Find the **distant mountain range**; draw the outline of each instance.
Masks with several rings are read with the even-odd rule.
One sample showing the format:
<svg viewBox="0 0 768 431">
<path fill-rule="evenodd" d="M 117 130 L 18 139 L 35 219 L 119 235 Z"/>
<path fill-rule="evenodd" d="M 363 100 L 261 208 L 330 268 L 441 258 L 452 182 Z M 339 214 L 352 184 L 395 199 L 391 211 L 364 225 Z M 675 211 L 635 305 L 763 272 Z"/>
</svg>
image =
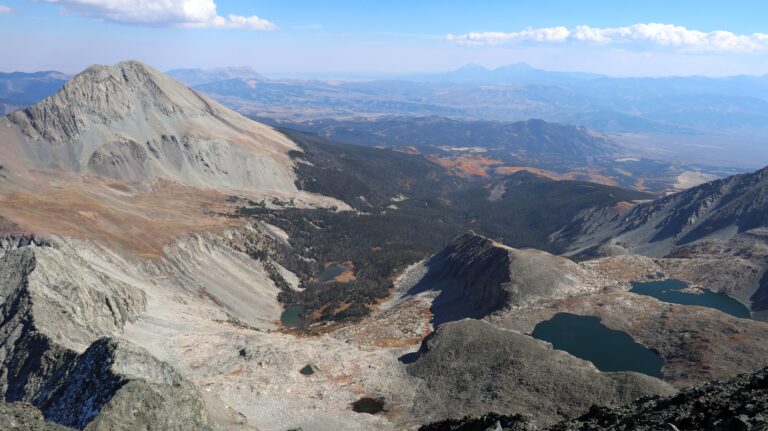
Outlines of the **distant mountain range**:
<svg viewBox="0 0 768 431">
<path fill-rule="evenodd" d="M 307 119 L 312 118 L 336 118 L 357 115 L 432 115 L 509 121 L 534 118 L 589 127 L 602 131 L 661 132 L 689 133 L 724 128 L 747 128 L 764 129 L 768 123 L 768 76 L 633 78 L 616 78 L 587 73 L 545 71 L 520 63 L 491 69 L 471 64 L 446 73 L 398 75 L 386 79 L 349 81 L 300 80 L 270 79 L 249 67 L 229 67 L 209 69 L 175 69 L 168 72 L 171 77 L 210 95 L 246 114 L 277 118 Z M 23 107 L 36 102 L 57 90 L 70 76 L 58 72 L 0 73 L 0 102 L 15 107 Z"/>
<path fill-rule="evenodd" d="M 450 72 L 438 74 L 405 75 L 379 80 L 274 80 L 232 79 L 197 85 L 196 89 L 249 116 L 289 120 L 295 122 L 327 118 L 342 119 L 398 115 L 437 116 L 474 120 L 518 121 L 536 118 L 551 122 L 583 126 L 606 133 L 615 133 L 640 148 L 650 149 L 646 143 L 635 143 L 638 134 L 652 135 L 654 151 L 683 159 L 695 157 L 699 160 L 729 160 L 743 162 L 768 162 L 768 155 L 760 143 L 768 136 L 768 76 L 635 78 L 617 78 L 581 73 L 549 72 L 518 64 L 490 70 L 472 65 Z M 673 144 L 681 139 L 697 150 L 693 153 Z"/>
<path fill-rule="evenodd" d="M 266 80 L 267 78 L 249 67 L 225 67 L 221 68 L 205 69 L 194 68 L 169 70 L 166 74 L 188 86 L 192 86 L 233 79 L 248 80 Z"/>
<path fill-rule="evenodd" d="M 0 73 L 0 114 L 5 114 L 35 103 L 54 93 L 72 77 L 56 71 L 44 71 L 42 72 L 26 73 L 22 72 L 4 73 Z"/>
<path fill-rule="evenodd" d="M 637 156 L 639 152 L 621 145 L 612 137 L 587 128 L 535 120 L 511 122 L 476 120 L 463 120 L 434 116 L 429 117 L 400 115 L 371 118 L 321 119 L 295 122 L 259 117 L 255 119 L 280 127 L 316 134 L 335 141 L 368 146 L 392 148 L 404 151 L 422 153 L 433 160 L 458 172 L 469 175 L 498 177 L 522 170 L 526 170 L 557 179 L 576 179 L 657 192 L 676 191 L 715 178 L 737 173 L 743 170 L 708 164 L 684 163 Z"/>
<path fill-rule="evenodd" d="M 434 82 L 445 82 L 479 84 L 500 83 L 537 83 L 562 84 L 603 77 L 602 75 L 580 72 L 561 72 L 540 70 L 524 63 L 516 63 L 491 69 L 475 64 L 468 64 L 455 70 L 444 73 L 422 74 L 407 75 L 399 78 L 408 80 Z"/>
<path fill-rule="evenodd" d="M 300 122 L 322 119 L 346 120 L 361 117 L 402 116 L 437 116 L 470 120 L 519 121 L 535 118 L 551 122 L 583 126 L 605 133 L 611 133 L 637 148 L 664 157 L 710 163 L 714 161 L 747 164 L 753 167 L 768 162 L 768 154 L 761 142 L 768 137 L 768 76 L 629 78 L 618 78 L 582 73 L 544 71 L 524 64 L 514 64 L 490 70 L 477 65 L 470 65 L 445 73 L 398 75 L 383 79 L 361 80 L 269 79 L 250 68 L 178 69 L 169 72 L 171 76 L 247 116 Z M 54 81 L 40 81 L 41 77 L 7 76 L 0 80 L 0 102 L 6 112 L 34 103 L 57 89 L 67 77 L 53 72 Z"/>
<path fill-rule="evenodd" d="M 382 146 L 395 148 L 412 147 L 428 152 L 472 150 L 472 146 L 476 151 L 501 150 L 511 153 L 538 157 L 547 156 L 584 160 L 588 157 L 613 155 L 619 147 L 608 138 L 594 131 L 581 127 L 564 125 L 537 120 L 510 122 L 486 121 L 463 121 L 442 117 L 415 117 L 397 116 L 374 119 L 355 119 L 345 120 L 323 119 L 289 124 L 293 128 L 318 134 L 334 141 L 374 146 Z"/>
</svg>

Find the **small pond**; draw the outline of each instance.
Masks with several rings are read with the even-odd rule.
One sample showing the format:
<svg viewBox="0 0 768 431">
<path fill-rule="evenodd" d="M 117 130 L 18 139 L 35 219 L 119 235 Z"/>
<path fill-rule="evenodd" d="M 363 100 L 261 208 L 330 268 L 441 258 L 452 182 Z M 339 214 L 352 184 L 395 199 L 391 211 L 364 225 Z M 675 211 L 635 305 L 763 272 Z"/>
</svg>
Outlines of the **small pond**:
<svg viewBox="0 0 768 431">
<path fill-rule="evenodd" d="M 372 398 L 366 397 L 358 400 L 352 403 L 352 410 L 358 413 L 377 414 L 385 410 L 384 409 L 385 403 L 384 398 Z"/>
<path fill-rule="evenodd" d="M 599 318 L 592 316 L 583 316 L 567 313 L 557 313 L 552 319 L 538 323 L 532 333 L 533 337 L 551 343 L 555 349 L 566 351 L 572 355 L 591 362 L 600 370 L 605 372 L 620 371 L 633 371 L 660 378 L 664 361 L 657 353 L 637 343 L 626 333 L 608 328 L 601 323 Z"/>
<path fill-rule="evenodd" d="M 319 277 L 320 282 L 325 282 L 330 281 L 342 274 L 347 270 L 346 266 L 342 264 L 332 264 L 325 268 Z"/>
<path fill-rule="evenodd" d="M 282 313 L 281 317 L 281 321 L 284 326 L 291 328 L 303 328 L 307 326 L 308 322 L 307 318 L 304 314 L 304 307 L 298 304 L 295 304 L 290 306 Z"/>
<path fill-rule="evenodd" d="M 314 370 L 312 366 L 313 365 L 306 365 L 306 366 L 302 368 L 299 372 L 303 375 L 309 376 L 314 374 Z"/>
<path fill-rule="evenodd" d="M 687 283 L 680 280 L 672 279 L 667 280 L 644 282 L 633 282 L 630 291 L 634 293 L 653 297 L 662 301 L 677 304 L 702 306 L 716 309 L 739 318 L 750 318 L 750 312 L 747 307 L 738 301 L 724 294 L 703 290 L 699 293 L 691 293 L 682 291 L 688 287 Z"/>
</svg>

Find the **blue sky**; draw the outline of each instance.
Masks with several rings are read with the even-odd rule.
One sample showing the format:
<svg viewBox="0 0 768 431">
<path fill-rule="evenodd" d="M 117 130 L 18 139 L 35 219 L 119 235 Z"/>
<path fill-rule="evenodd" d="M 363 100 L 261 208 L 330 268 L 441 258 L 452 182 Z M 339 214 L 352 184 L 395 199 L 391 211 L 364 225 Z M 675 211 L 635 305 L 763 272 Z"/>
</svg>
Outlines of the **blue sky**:
<svg viewBox="0 0 768 431">
<path fill-rule="evenodd" d="M 271 1 L 251 0 L 132 0 L 0 0 L 0 71 L 55 69 L 73 73 L 93 63 L 112 63 L 126 59 L 139 59 L 162 69 L 186 67 L 250 66 L 271 75 L 295 75 L 340 73 L 385 74 L 451 70 L 469 62 L 491 67 L 520 62 L 551 70 L 578 70 L 621 76 L 768 74 L 768 6 L 758 1 L 725 2 L 721 1 L 518 1 L 392 0 L 388 1 L 292 0 Z"/>
</svg>

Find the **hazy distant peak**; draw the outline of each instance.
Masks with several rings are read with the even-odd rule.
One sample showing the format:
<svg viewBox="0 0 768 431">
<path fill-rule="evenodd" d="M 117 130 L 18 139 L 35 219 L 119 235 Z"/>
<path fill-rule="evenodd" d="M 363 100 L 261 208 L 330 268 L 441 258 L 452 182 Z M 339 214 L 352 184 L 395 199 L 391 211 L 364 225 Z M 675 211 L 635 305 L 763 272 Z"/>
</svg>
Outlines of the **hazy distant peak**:
<svg viewBox="0 0 768 431">
<path fill-rule="evenodd" d="M 523 62 L 515 63 L 506 65 L 500 66 L 494 69 L 494 71 L 514 70 L 523 71 L 541 71 L 541 69 L 534 68 L 528 64 Z"/>
<path fill-rule="evenodd" d="M 259 81 L 268 80 L 266 76 L 262 75 L 252 68 L 247 66 L 240 66 L 236 67 L 224 67 L 208 69 L 194 68 L 169 70 L 167 74 L 189 86 L 193 86 L 234 79 L 245 80 L 255 80 Z"/>
<path fill-rule="evenodd" d="M 469 63 L 462 66 L 455 70 L 456 71 L 466 72 L 469 71 L 488 71 L 488 69 L 483 66 L 480 65 L 475 63 Z"/>
<path fill-rule="evenodd" d="M 526 63 L 520 62 L 500 66 L 490 69 L 474 63 L 470 63 L 452 71 L 443 73 L 423 75 L 416 79 L 431 81 L 440 81 L 466 83 L 525 83 L 530 84 L 534 83 L 549 84 L 568 83 L 580 80 L 594 78 L 600 76 L 588 73 L 548 71 L 536 68 Z"/>
</svg>

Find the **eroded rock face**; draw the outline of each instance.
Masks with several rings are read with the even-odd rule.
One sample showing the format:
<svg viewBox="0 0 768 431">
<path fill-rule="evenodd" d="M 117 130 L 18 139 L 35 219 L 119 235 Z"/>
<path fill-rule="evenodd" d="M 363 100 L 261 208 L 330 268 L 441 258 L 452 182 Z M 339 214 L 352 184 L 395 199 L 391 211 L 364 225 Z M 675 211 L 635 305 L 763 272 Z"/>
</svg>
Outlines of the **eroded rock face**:
<svg viewBox="0 0 768 431">
<path fill-rule="evenodd" d="M 537 424 L 550 424 L 564 418 L 581 414 L 594 404 L 622 404 L 641 396 L 661 394 L 668 395 L 676 392 L 671 386 L 657 379 L 636 373 L 601 373 L 590 363 L 553 349 L 547 344 L 516 332 L 497 328 L 485 322 L 468 319 L 443 325 L 423 342 L 416 361 L 407 366 L 408 372 L 424 381 L 423 396 L 416 399 L 414 408 L 421 417 L 440 418 L 460 418 L 466 415 L 482 415 L 489 411 L 531 415 Z"/>
<path fill-rule="evenodd" d="M 27 247 L 22 247 L 8 252 L 0 257 L 0 294 L 2 301 L 0 308 L 3 323 L 0 327 L 0 335 L 2 339 L 0 346 L 0 358 L 2 365 L 0 372 L 0 392 L 6 401 L 32 401 L 45 383 L 56 374 L 61 367 L 65 367 L 73 361 L 76 353 L 55 343 L 47 336 L 39 332 L 32 314 L 33 304 L 29 286 L 29 276 L 35 269 L 37 263 L 34 249 Z"/>
<path fill-rule="evenodd" d="M 214 429 L 197 391 L 169 365 L 157 360 L 144 350 L 123 341 L 103 337 L 94 343 L 56 378 L 51 380 L 38 397 L 37 402 L 48 420 L 79 429 L 95 430 L 138 429 Z"/>
<path fill-rule="evenodd" d="M 202 429 L 211 428 L 211 423 L 197 390 L 168 365 L 156 359 L 143 350 L 127 342 L 101 337 L 121 334 L 123 326 L 143 310 L 147 299 L 142 291 L 96 269 L 88 259 L 85 245 L 61 240 L 6 240 L 0 258 L 0 316 L 3 322 L 0 326 L 0 395 L 7 401 L 28 402 L 39 408 L 46 420 L 78 429 Z"/>
</svg>

